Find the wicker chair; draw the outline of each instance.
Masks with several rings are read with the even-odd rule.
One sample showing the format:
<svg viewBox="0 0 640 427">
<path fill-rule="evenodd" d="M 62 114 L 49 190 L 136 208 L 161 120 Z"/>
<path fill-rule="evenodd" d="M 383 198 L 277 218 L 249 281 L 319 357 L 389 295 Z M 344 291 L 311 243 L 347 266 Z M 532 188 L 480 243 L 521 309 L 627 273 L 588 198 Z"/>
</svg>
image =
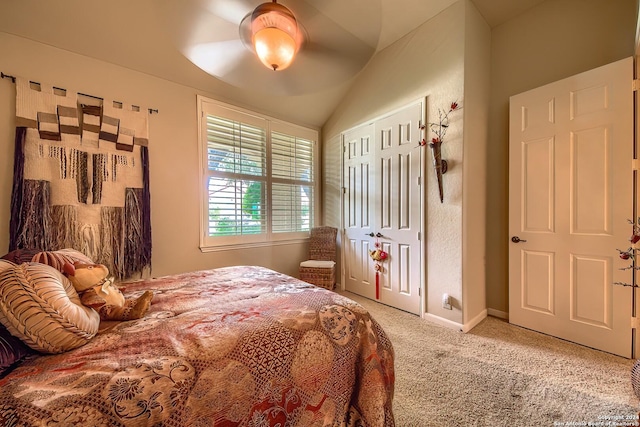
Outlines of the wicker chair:
<svg viewBox="0 0 640 427">
<path fill-rule="evenodd" d="M 300 279 L 309 283 L 328 289 L 333 290 L 336 282 L 335 276 L 336 252 L 336 244 L 337 228 L 326 226 L 320 226 L 312 229 L 310 234 L 309 249 L 309 260 L 301 262 L 299 268 L 299 275 Z"/>
</svg>

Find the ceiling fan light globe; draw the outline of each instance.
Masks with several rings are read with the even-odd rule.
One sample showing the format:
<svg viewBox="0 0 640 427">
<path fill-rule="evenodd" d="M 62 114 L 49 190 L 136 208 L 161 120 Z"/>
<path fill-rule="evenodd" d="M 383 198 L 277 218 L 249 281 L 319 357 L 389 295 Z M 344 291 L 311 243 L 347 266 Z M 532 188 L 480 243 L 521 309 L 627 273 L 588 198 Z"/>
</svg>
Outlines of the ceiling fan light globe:
<svg viewBox="0 0 640 427">
<path fill-rule="evenodd" d="M 274 70 L 284 70 L 292 63 L 296 53 L 296 44 L 295 39 L 288 34 L 276 28 L 265 28 L 253 35 L 253 42 L 256 53 L 261 62 L 267 67 Z"/>
<path fill-rule="evenodd" d="M 278 28 L 294 37 L 297 31 L 297 22 L 294 16 L 287 8 L 276 3 L 267 3 L 257 7 L 252 14 L 251 23 L 252 32 L 255 33 L 261 30 L 261 29 L 271 27 Z M 265 5 L 269 7 L 267 9 L 263 8 Z"/>
<path fill-rule="evenodd" d="M 273 1 L 273 2 L 260 4 L 253 12 L 251 16 L 251 27 L 252 43 L 255 51 L 262 63 L 267 67 L 274 70 L 283 70 L 291 64 L 299 47 L 298 38 L 298 24 L 292 12 L 287 8 Z"/>
</svg>

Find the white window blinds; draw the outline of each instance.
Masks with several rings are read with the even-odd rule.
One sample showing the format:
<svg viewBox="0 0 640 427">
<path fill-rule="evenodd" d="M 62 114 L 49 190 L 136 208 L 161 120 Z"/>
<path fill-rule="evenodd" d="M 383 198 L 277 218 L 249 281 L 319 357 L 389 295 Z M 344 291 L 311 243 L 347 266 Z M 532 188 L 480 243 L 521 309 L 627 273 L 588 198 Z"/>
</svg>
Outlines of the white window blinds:
<svg viewBox="0 0 640 427">
<path fill-rule="evenodd" d="M 208 186 L 208 237 L 266 233 L 266 220 L 267 220 L 265 199 L 266 167 L 266 130 L 259 127 L 216 116 L 206 115 L 207 141 L 207 167 L 209 171 Z"/>
<path fill-rule="evenodd" d="M 314 145 L 313 141 L 277 132 L 271 132 L 272 169 L 272 199 L 273 203 L 272 214 L 272 228 L 274 233 L 287 232 L 306 231 L 310 230 L 311 219 L 310 214 L 313 209 L 313 189 L 312 185 L 313 169 L 313 153 Z"/>
<path fill-rule="evenodd" d="M 306 236 L 314 221 L 316 131 L 275 120 L 203 99 L 198 103 L 201 111 L 201 133 L 205 186 L 203 232 L 201 247 L 275 241 Z"/>
</svg>

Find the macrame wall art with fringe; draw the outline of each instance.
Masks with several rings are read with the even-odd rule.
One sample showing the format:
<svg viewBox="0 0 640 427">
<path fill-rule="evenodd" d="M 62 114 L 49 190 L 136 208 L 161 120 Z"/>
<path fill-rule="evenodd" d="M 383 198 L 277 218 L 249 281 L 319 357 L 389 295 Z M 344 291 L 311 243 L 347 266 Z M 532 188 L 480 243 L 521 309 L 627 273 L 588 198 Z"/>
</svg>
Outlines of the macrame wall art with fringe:
<svg viewBox="0 0 640 427">
<path fill-rule="evenodd" d="M 14 173 L 10 226 L 10 250 L 32 248 L 46 251 L 73 248 L 82 252 L 95 261 L 106 265 L 112 273 L 122 280 L 151 267 L 151 238 L 148 139 L 148 109 L 105 100 L 92 99 L 68 90 L 64 91 L 42 84 L 37 85 L 18 77 L 16 81 L 16 131 Z"/>
</svg>

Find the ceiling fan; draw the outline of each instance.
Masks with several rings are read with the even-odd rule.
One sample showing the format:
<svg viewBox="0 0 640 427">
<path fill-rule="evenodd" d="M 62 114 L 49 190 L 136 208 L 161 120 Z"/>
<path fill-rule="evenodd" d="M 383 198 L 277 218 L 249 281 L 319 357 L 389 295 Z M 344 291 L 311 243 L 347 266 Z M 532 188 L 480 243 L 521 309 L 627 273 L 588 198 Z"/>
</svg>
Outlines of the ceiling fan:
<svg viewBox="0 0 640 427">
<path fill-rule="evenodd" d="M 376 50 L 381 26 L 381 0 L 281 0 L 277 2 L 272 0 L 156 0 L 155 5 L 163 27 L 179 51 L 201 69 L 227 83 L 245 89 L 276 95 L 298 95 L 316 92 L 348 80 L 354 76 L 364 67 Z M 254 43 L 256 30 L 267 26 L 270 18 L 266 18 L 264 13 L 274 11 L 288 19 L 292 17 L 297 26 L 295 34 L 291 35 L 295 43 L 295 57 L 288 67 L 259 59 Z M 256 22 L 256 17 L 262 16 L 262 22 Z"/>
</svg>

